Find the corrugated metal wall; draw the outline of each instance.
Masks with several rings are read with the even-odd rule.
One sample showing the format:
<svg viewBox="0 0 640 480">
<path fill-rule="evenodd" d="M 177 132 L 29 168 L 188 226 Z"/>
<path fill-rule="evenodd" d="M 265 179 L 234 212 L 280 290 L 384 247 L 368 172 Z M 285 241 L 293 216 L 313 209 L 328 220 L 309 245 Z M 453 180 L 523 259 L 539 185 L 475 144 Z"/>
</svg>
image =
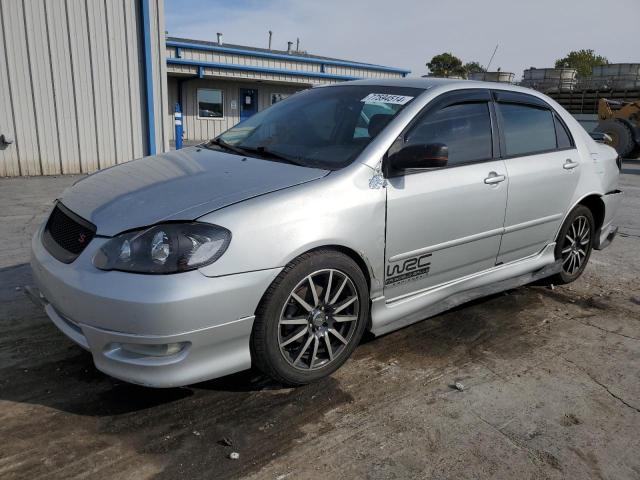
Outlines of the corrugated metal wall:
<svg viewBox="0 0 640 480">
<path fill-rule="evenodd" d="M 283 85 L 249 82 L 208 79 L 194 79 L 184 81 L 182 86 L 183 140 L 204 140 L 211 139 L 235 125 L 240 121 L 240 101 L 239 94 L 241 88 L 254 89 L 258 91 L 258 111 L 262 110 L 271 105 L 271 93 L 291 94 L 308 87 L 303 85 Z M 198 119 L 197 94 L 197 88 L 221 89 L 223 94 L 223 106 L 224 118 Z M 178 79 L 170 76 L 168 80 L 169 94 L 169 106 L 168 121 L 173 122 L 173 113 L 178 93 Z M 174 129 L 171 129 L 170 139 L 174 141 Z M 236 101 L 236 108 L 232 109 L 232 101 Z"/>
<path fill-rule="evenodd" d="M 323 73 L 336 75 L 369 78 L 403 78 L 402 73 L 392 71 L 360 68 L 353 66 L 332 65 L 328 59 L 326 65 L 301 61 L 268 58 L 200 50 L 187 48 L 182 48 L 180 59 L 185 60 L 240 65 L 263 68 L 278 69 L 312 73 Z M 213 75 L 218 77 L 243 78 L 257 78 L 267 81 L 283 81 L 305 83 L 327 83 L 327 79 L 304 76 L 286 75 L 272 73 L 244 71 L 205 67 L 205 75 Z M 198 70 L 196 66 L 169 64 L 169 73 L 196 74 Z M 166 53 L 167 58 L 176 58 L 176 48 L 167 46 Z"/>
<path fill-rule="evenodd" d="M 302 85 L 335 83 L 343 80 L 335 79 L 329 79 L 317 77 L 309 77 L 292 74 L 269 73 L 263 72 L 253 72 L 249 70 L 229 70 L 220 68 L 204 67 L 203 72 L 204 76 L 234 79 L 254 79 L 271 82 L 276 82 L 297 83 Z M 168 64 L 168 70 L 169 74 L 175 74 L 193 76 L 198 76 L 198 66 Z"/>
<path fill-rule="evenodd" d="M 15 139 L 14 143 L 6 148 L 0 147 L 0 176 L 82 173 L 90 172 L 145 155 L 147 151 L 147 126 L 141 4 L 139 0 L 0 0 L 0 133 Z M 163 0 L 141 0 L 150 2 L 156 145 L 157 151 L 168 150 L 167 98 Z"/>
</svg>

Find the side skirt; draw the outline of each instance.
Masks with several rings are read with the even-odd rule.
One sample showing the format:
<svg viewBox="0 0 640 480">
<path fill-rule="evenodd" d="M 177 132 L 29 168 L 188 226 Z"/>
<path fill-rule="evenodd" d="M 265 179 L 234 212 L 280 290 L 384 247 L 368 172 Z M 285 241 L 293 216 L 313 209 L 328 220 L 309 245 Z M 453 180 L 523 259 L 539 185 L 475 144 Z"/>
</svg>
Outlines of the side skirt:
<svg viewBox="0 0 640 480">
<path fill-rule="evenodd" d="M 433 316 L 472 300 L 522 286 L 558 273 L 562 266 L 560 260 L 556 261 L 554 253 L 555 243 L 548 245 L 537 255 L 496 267 L 480 273 L 387 302 L 383 296 L 372 300 L 372 333 L 377 336 L 382 335 Z"/>
</svg>

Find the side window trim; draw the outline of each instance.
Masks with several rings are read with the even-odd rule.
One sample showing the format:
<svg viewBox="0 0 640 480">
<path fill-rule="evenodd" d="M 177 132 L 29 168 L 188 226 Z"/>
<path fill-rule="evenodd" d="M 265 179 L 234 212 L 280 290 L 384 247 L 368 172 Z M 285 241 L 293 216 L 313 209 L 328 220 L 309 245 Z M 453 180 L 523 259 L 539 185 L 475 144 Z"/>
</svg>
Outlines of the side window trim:
<svg viewBox="0 0 640 480">
<path fill-rule="evenodd" d="M 496 109 L 496 104 L 492 99 L 488 102 L 489 112 L 490 110 L 491 128 L 492 140 L 493 156 L 492 160 L 498 160 L 503 158 L 503 153 L 506 152 L 505 148 L 502 141 L 499 116 Z"/>
<path fill-rule="evenodd" d="M 564 150 L 570 150 L 576 148 L 574 139 L 572 134 L 570 130 L 566 125 L 566 124 L 558 114 L 552 109 L 553 114 L 554 124 L 556 128 L 556 140 L 557 150 L 561 151 Z M 558 126 L 563 129 L 567 135 L 569 139 L 570 147 L 559 147 L 559 142 L 557 136 L 557 130 Z"/>
<path fill-rule="evenodd" d="M 446 92 L 435 98 L 425 105 L 419 113 L 418 112 L 401 133 L 398 138 L 405 139 L 407 135 L 414 127 L 418 123 L 433 110 L 445 108 L 450 105 L 465 103 L 475 103 L 483 101 L 491 102 L 491 95 L 488 89 L 465 89 Z"/>
</svg>

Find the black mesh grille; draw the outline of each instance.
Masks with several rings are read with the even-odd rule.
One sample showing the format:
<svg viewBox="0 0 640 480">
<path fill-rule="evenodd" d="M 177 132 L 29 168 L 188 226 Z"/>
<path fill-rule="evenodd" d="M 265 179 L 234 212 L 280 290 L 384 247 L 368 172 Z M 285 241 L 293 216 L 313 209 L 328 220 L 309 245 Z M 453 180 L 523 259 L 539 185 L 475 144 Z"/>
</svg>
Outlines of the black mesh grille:
<svg viewBox="0 0 640 480">
<path fill-rule="evenodd" d="M 59 203 L 52 212 L 46 225 L 43 235 L 43 244 L 51 254 L 59 260 L 66 263 L 71 263 L 86 247 L 94 236 L 96 230 L 94 225 L 79 217 L 71 212 Z"/>
</svg>

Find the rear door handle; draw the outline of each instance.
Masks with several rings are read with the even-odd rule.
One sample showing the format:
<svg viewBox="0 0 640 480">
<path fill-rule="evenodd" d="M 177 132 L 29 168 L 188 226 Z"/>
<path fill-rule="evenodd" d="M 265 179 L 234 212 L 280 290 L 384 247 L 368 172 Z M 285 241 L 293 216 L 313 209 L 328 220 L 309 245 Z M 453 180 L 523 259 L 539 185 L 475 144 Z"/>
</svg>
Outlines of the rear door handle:
<svg viewBox="0 0 640 480">
<path fill-rule="evenodd" d="M 575 162 L 570 159 L 567 159 L 563 165 L 563 168 L 567 170 L 569 170 L 577 167 L 580 164 L 577 162 Z"/>
<path fill-rule="evenodd" d="M 484 179 L 484 183 L 490 185 L 497 184 L 502 182 L 506 179 L 506 175 L 499 175 L 495 172 L 493 171 L 489 173 L 489 176 Z"/>
</svg>

